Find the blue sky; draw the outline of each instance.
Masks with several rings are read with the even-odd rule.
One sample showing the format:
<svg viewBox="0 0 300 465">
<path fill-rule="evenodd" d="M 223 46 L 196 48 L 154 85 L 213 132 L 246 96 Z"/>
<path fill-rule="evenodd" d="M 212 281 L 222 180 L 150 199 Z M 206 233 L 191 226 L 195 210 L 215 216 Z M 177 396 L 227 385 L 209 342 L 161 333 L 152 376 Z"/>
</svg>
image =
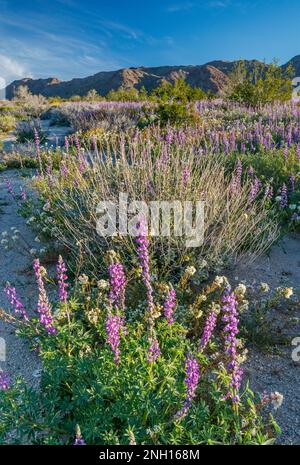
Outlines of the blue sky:
<svg viewBox="0 0 300 465">
<path fill-rule="evenodd" d="M 57 76 L 62 79 L 86 76 L 101 71 L 133 66 L 151 66 L 167 64 L 201 64 L 216 59 L 231 60 L 241 58 L 254 58 L 269 61 L 276 57 L 283 63 L 300 53 L 299 34 L 300 4 L 299 0 L 282 1 L 254 0 L 197 0 L 129 0 L 125 1 L 113 0 L 50 0 L 0 0 L 0 76 L 8 82 L 14 79 L 26 76 L 39 77 Z"/>
</svg>

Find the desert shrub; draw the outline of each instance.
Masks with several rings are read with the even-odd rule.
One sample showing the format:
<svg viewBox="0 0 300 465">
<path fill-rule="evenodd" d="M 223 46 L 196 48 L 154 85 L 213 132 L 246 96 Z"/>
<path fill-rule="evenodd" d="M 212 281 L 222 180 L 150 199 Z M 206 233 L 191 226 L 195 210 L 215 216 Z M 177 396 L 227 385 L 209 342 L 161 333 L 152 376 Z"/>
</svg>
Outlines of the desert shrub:
<svg viewBox="0 0 300 465">
<path fill-rule="evenodd" d="M 199 88 L 193 87 L 186 83 L 184 79 L 180 78 L 172 82 L 163 82 L 162 85 L 154 89 L 151 94 L 152 98 L 161 102 L 168 103 L 166 102 L 173 103 L 175 102 L 185 104 L 189 102 L 198 101 L 204 99 L 206 95 L 204 91 Z"/>
<path fill-rule="evenodd" d="M 86 132 L 90 130 L 102 128 L 107 131 L 124 131 L 137 125 L 143 113 L 142 105 L 138 103 L 108 102 L 100 102 L 96 103 L 86 102 L 81 102 L 77 104 L 66 104 L 61 107 L 59 111 L 63 118 L 65 118 L 74 129 L 76 131 Z"/>
<path fill-rule="evenodd" d="M 33 95 L 29 90 L 27 86 L 22 86 L 17 87 L 14 96 L 13 101 L 17 104 L 21 106 L 29 116 L 35 117 L 39 117 L 42 112 L 44 111 L 47 106 L 47 100 L 44 96 L 40 95 Z"/>
<path fill-rule="evenodd" d="M 41 128 L 38 122 L 34 120 L 29 120 L 31 121 L 22 121 L 17 124 L 15 133 L 16 135 L 16 141 L 19 143 L 35 142 L 35 129 L 39 135 L 39 139 L 41 143 L 42 143 L 46 142 L 47 138 L 46 134 L 44 132 Z"/>
<path fill-rule="evenodd" d="M 229 79 L 228 85 L 223 92 L 232 100 L 249 105 L 256 106 L 259 104 L 265 104 L 279 101 L 283 102 L 291 100 L 293 87 L 292 86 L 292 68 L 284 70 L 275 62 L 268 65 L 262 64 L 254 64 L 252 69 L 248 69 L 243 61 L 240 61 L 235 69 Z"/>
<path fill-rule="evenodd" d="M 182 323 L 173 320 L 177 313 L 159 316 L 157 306 L 146 309 L 146 303 L 127 310 L 122 296 L 125 289 L 125 281 L 119 288 L 113 277 L 116 268 L 120 274 L 123 269 L 115 254 L 110 268 L 110 281 L 100 280 L 97 286 L 86 276 L 80 276 L 71 299 L 67 296 L 65 268 L 61 259 L 59 263 L 59 291 L 60 301 L 53 316 L 45 296 L 44 280 L 45 271 L 36 260 L 34 265 L 39 285 L 41 308 L 40 322 L 35 319 L 24 319 L 1 310 L 1 316 L 14 324 L 22 336 L 28 338 L 34 348 L 38 349 L 42 363 L 41 383 L 37 390 L 27 387 L 20 380 L 13 386 L 2 372 L 3 387 L 0 391 L 0 442 L 47 444 L 70 444 L 74 442 L 76 425 L 80 426 L 81 434 L 77 428 L 77 439 L 90 444 L 195 444 L 267 444 L 274 442 L 274 433 L 278 428 L 271 416 L 263 420 L 260 411 L 272 398 L 256 396 L 246 385 L 240 388 L 242 372 L 240 364 L 244 357 L 241 341 L 237 340 L 239 328 L 233 329 L 231 343 L 224 342 L 228 328 L 225 316 L 234 318 L 241 299 L 241 289 L 231 290 L 225 277 L 218 277 L 206 291 L 211 303 L 209 319 L 214 313 L 221 326 L 208 333 L 203 319 L 201 337 L 193 337 Z M 182 294 L 189 286 L 190 274 L 182 277 L 179 285 Z M 192 307 L 197 314 L 200 294 L 193 302 Z M 238 349 L 238 358 L 230 350 L 231 344 Z M 113 329 L 112 318 L 121 323 Z M 48 305 L 47 318 L 41 316 Z M 18 311 L 25 315 L 18 301 Z M 171 289 L 165 286 L 168 297 Z"/>
<path fill-rule="evenodd" d="M 128 194 L 128 202 L 134 200 L 155 201 L 205 201 L 204 243 L 200 246 L 193 248 L 186 247 L 186 237 L 178 237 L 173 234 L 169 237 L 159 236 L 154 238 L 151 251 L 158 267 L 166 273 L 171 269 L 180 268 L 187 259 L 194 265 L 200 258 L 207 260 L 210 269 L 224 266 L 242 255 L 262 253 L 277 238 L 277 224 L 264 197 L 254 202 L 250 195 L 251 183 L 248 179 L 233 192 L 231 177 L 226 175 L 222 159 L 215 156 L 199 158 L 188 146 L 175 144 L 170 146 L 162 140 L 162 135 L 159 131 L 154 141 L 147 140 L 147 134 L 135 132 L 135 142 L 127 145 L 132 136 L 127 140 L 119 139 L 116 135 L 116 141 L 104 142 L 88 163 L 84 163 L 83 156 L 68 158 L 61 169 L 49 182 L 46 177 L 37 179 L 35 184 L 41 196 L 51 207 L 52 227 L 54 236 L 60 239 L 75 257 L 83 256 L 82 265 L 97 270 L 101 266 L 101 254 L 106 248 L 119 247 L 124 258 L 127 262 L 132 254 L 132 240 L 131 236 L 99 237 L 96 228 L 98 216 L 96 211 L 99 200 L 110 200 L 118 204 L 120 191 Z"/>
<path fill-rule="evenodd" d="M 157 118 L 157 122 L 159 122 L 162 126 L 166 126 L 168 124 L 178 126 L 191 124 L 195 120 L 192 113 L 186 104 L 176 103 L 160 103 L 155 110 L 155 114 Z"/>
<path fill-rule="evenodd" d="M 133 102 L 146 101 L 147 99 L 147 92 L 145 88 L 143 88 L 140 90 L 133 88 L 127 89 L 123 87 L 118 88 L 120 89 L 115 90 L 111 90 L 106 96 L 106 100 L 110 102 Z"/>
<path fill-rule="evenodd" d="M 6 133 L 11 131 L 15 129 L 16 125 L 16 121 L 14 117 L 14 116 L 7 114 L 5 115 L 0 115 L 0 132 L 2 132 Z"/>
</svg>

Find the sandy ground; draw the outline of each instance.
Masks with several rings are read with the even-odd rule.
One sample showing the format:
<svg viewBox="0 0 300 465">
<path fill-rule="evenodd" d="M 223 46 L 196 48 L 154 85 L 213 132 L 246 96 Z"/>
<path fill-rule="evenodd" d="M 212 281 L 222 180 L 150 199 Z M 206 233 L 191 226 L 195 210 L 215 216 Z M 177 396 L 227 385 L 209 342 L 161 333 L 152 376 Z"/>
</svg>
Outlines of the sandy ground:
<svg viewBox="0 0 300 465">
<path fill-rule="evenodd" d="M 64 143 L 65 136 L 72 132 L 71 128 L 67 126 L 50 126 L 50 120 L 40 120 L 40 126 L 47 136 L 47 145 L 55 147 Z M 1 142 L 3 143 L 3 151 L 7 153 L 13 151 L 25 153 L 34 153 L 35 149 L 34 144 L 30 143 L 26 144 L 17 144 L 15 136 L 13 131 L 1 138 Z"/>
<path fill-rule="evenodd" d="M 15 247 L 11 250 L 5 251 L 2 246 L 0 249 L 0 307 L 4 308 L 8 308 L 8 304 L 6 296 L 3 291 L 6 282 L 9 282 L 16 287 L 18 293 L 25 307 L 29 311 L 33 309 L 37 299 L 37 294 L 34 277 L 31 266 L 32 258 L 26 253 L 20 251 Z M 26 342 L 15 336 L 13 328 L 9 325 L 0 320 L 0 337 L 5 340 L 6 350 L 6 362 L 1 361 L 0 366 L 3 370 L 8 372 L 13 377 L 20 374 L 29 384 L 34 384 L 38 374 L 39 364 L 39 360 L 37 356 L 29 350 Z M 8 176 L 13 186 L 15 192 L 19 192 L 24 183 L 17 171 L 11 171 L 4 173 L 0 173 L 0 234 L 5 231 L 10 231 L 10 227 L 16 227 L 22 234 L 28 243 L 34 244 L 34 235 L 27 225 L 24 219 L 17 214 L 17 205 L 8 192 L 5 183 L 5 177 Z"/>
<path fill-rule="evenodd" d="M 272 413 L 283 431 L 276 442 L 283 444 L 300 444 L 300 363 L 292 360 L 292 351 L 296 348 L 290 344 L 277 347 L 279 354 L 264 353 L 250 346 L 249 351 L 249 357 L 245 367 L 253 390 L 259 392 L 267 391 L 267 393 L 278 391 L 284 395 L 283 405 L 277 411 Z M 300 290 L 300 234 L 288 234 L 287 236 L 272 248 L 268 256 L 261 257 L 254 263 L 247 267 L 239 266 L 234 271 L 234 276 L 237 281 L 244 280 L 248 283 L 253 284 L 264 282 L 268 283 L 272 289 L 281 286 L 285 286 Z M 287 337 L 291 340 L 296 337 L 300 337 L 300 306 L 290 310 L 284 307 L 277 310 L 272 315 L 272 326 L 276 333 Z"/>
</svg>

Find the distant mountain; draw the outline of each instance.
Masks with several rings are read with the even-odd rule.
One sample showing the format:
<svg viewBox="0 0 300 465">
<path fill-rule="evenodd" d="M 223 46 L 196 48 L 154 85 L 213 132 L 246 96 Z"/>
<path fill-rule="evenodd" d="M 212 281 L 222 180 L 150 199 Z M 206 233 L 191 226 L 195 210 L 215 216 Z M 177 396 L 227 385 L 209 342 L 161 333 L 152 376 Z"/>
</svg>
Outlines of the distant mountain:
<svg viewBox="0 0 300 465">
<path fill-rule="evenodd" d="M 146 67 L 126 68 L 115 71 L 110 71 L 100 72 L 92 76 L 84 78 L 75 78 L 69 81 L 61 81 L 57 78 L 38 79 L 26 78 L 14 81 L 6 87 L 6 94 L 8 99 L 12 99 L 17 88 L 22 85 L 26 85 L 33 94 L 41 94 L 47 97 L 56 96 L 66 98 L 76 95 L 85 96 L 89 90 L 94 89 L 101 95 L 105 95 L 111 90 L 117 89 L 121 86 L 128 88 L 134 87 L 138 89 L 144 86 L 148 91 L 160 85 L 164 80 L 171 82 L 180 77 L 184 77 L 189 84 L 194 87 L 199 87 L 206 91 L 210 91 L 216 94 L 220 92 L 228 80 L 228 76 L 232 71 L 237 62 L 235 61 L 224 61 L 216 60 L 203 65 Z M 300 76 L 300 55 L 295 57 L 286 64 L 282 66 L 284 70 L 291 63 L 295 70 L 295 76 Z M 250 69 L 259 61 L 253 60 L 245 60 L 247 67 Z"/>
</svg>

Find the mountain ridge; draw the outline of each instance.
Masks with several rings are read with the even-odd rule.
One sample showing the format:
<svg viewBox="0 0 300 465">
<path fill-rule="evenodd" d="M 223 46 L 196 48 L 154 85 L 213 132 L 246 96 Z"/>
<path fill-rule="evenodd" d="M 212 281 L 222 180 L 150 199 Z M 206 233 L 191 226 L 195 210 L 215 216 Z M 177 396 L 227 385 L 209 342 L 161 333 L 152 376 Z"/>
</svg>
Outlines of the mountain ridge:
<svg viewBox="0 0 300 465">
<path fill-rule="evenodd" d="M 153 67 L 137 67 L 123 68 L 113 71 L 101 71 L 93 75 L 81 78 L 74 78 L 67 81 L 63 81 L 55 77 L 32 79 L 34 78 L 25 78 L 14 81 L 6 87 L 6 99 L 12 99 L 17 88 L 22 85 L 26 85 L 33 94 L 41 94 L 47 97 L 52 97 L 56 96 L 64 98 L 68 98 L 74 95 L 85 96 L 89 90 L 95 89 L 101 95 L 106 95 L 111 90 L 115 90 L 122 86 L 126 88 L 135 88 L 139 89 L 144 86 L 149 91 L 158 86 L 164 81 L 172 82 L 177 78 L 184 77 L 189 84 L 194 87 L 200 87 L 205 91 L 209 91 L 218 94 L 226 84 L 229 75 L 238 61 L 215 60 L 202 65 L 169 65 Z M 300 75 L 300 55 L 297 55 L 282 66 L 283 70 L 287 68 L 289 64 L 293 65 L 295 77 Z M 255 63 L 263 63 L 256 60 L 243 60 L 248 68 L 251 69 Z"/>
</svg>

